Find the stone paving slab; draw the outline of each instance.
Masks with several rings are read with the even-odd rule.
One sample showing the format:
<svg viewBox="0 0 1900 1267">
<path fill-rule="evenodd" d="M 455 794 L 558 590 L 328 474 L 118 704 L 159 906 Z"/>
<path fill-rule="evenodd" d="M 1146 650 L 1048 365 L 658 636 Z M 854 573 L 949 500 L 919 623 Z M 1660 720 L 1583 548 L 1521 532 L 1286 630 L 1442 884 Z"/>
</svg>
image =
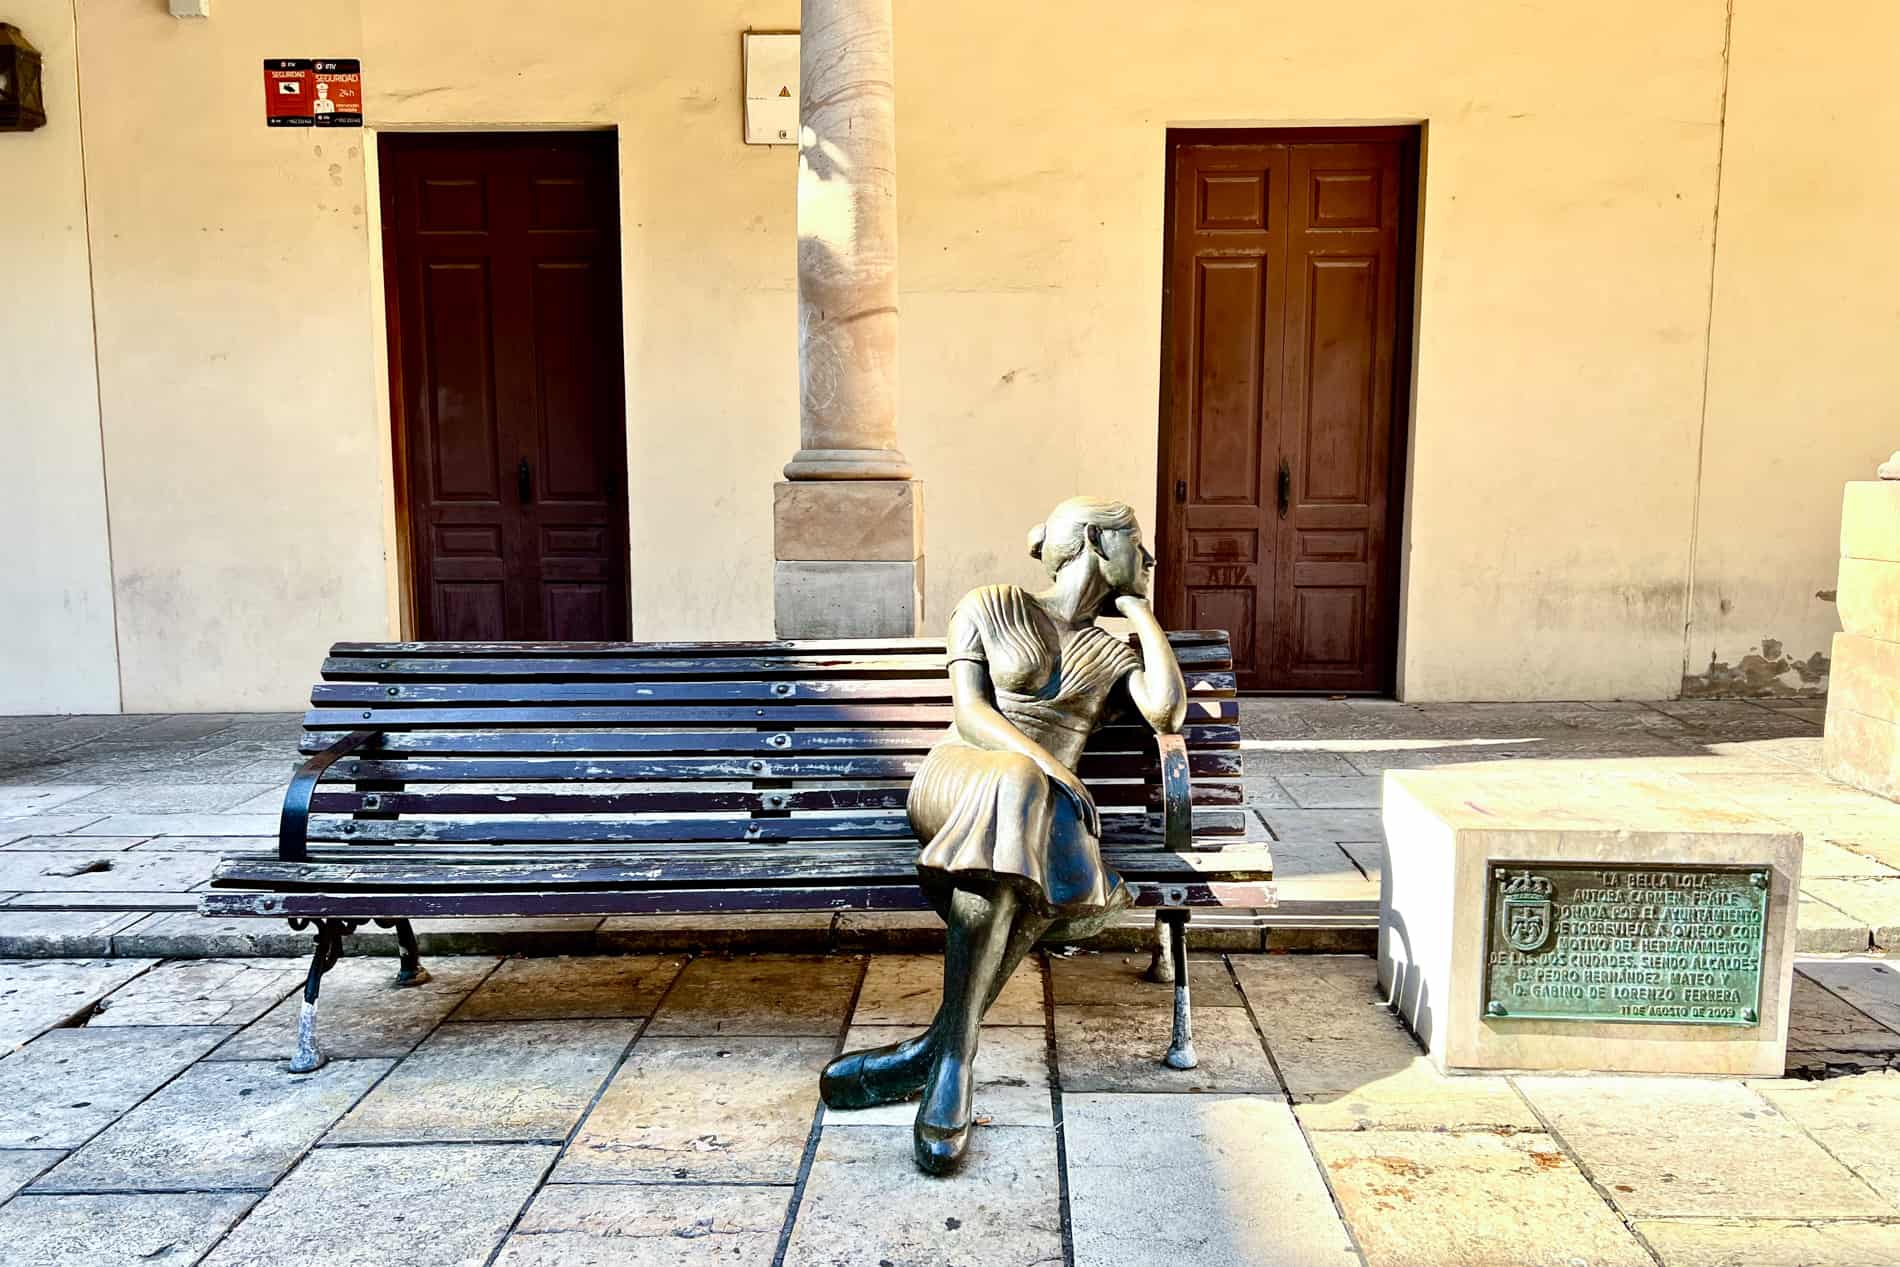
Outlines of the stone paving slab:
<svg viewBox="0 0 1900 1267">
<path fill-rule="evenodd" d="M 1796 970 L 1888 1028 L 1900 1031 L 1900 969 L 1890 963 L 1874 960 L 1798 961 Z"/>
<path fill-rule="evenodd" d="M 832 1038 L 657 1036 L 649 1034 L 638 1043 L 582 1125 L 552 1176 L 553 1182 L 697 1182 L 790 1184 L 796 1177 L 818 1105 L 818 1075 L 838 1049 Z"/>
<path fill-rule="evenodd" d="M 1638 1220 L 1633 1227 L 1658 1252 L 1665 1267 L 1888 1267 L 1900 1261 L 1900 1224 L 1853 1221 L 1808 1222 L 1776 1220 Z"/>
<path fill-rule="evenodd" d="M 678 956 L 628 956 L 618 957 L 507 959 L 452 1014 L 455 1021 L 490 1020 L 538 1020 L 643 1017 L 649 1015 L 686 961 Z"/>
<path fill-rule="evenodd" d="M 1312 1143 L 1369 1267 L 1497 1267 L 1505 1263 L 1517 1267 L 1653 1267 L 1653 1260 L 1550 1136 L 1369 1131 L 1313 1134 Z"/>
<path fill-rule="evenodd" d="M 1542 1129 L 1534 1113 L 1506 1078 L 1487 1076 L 1448 1077 L 1438 1072 L 1427 1058 L 1419 1056 L 1404 1066 L 1347 1089 L 1295 1094 L 1295 1114 L 1308 1131 L 1426 1130 L 1445 1131 L 1536 1132 Z"/>
<path fill-rule="evenodd" d="M 1047 1037 L 1042 1026 L 985 1026 L 980 1031 L 973 1105 L 976 1118 L 998 1126 L 1054 1126 L 1051 1098 Z M 913 1125 L 917 1114 L 917 1099 L 858 1110 L 827 1110 L 826 1125 Z M 844 1050 L 851 1051 L 889 1044 L 918 1033 L 916 1026 L 853 1025 L 845 1039 Z"/>
<path fill-rule="evenodd" d="M 1803 891 L 1833 907 L 1871 930 L 1873 944 L 1878 948 L 1900 950 L 1900 880 L 1869 880 L 1854 878 L 1830 879 L 1804 879 L 1802 883 Z"/>
<path fill-rule="evenodd" d="M 102 820 L 102 816 L 95 814 L 52 813 L 23 815 L 0 821 L 0 845 L 10 844 L 31 836 L 62 835 L 90 827 Z M 94 833 L 96 834 L 119 835 L 134 835 L 138 833 Z"/>
<path fill-rule="evenodd" d="M 69 961 L 78 958 L 136 954 L 115 944 L 116 937 L 149 917 L 145 912 L 105 908 L 69 911 L 0 907 L 0 956 L 18 956 Z M 137 956 L 149 960 L 156 956 Z"/>
<path fill-rule="evenodd" d="M 302 957 L 307 965 L 315 939 L 310 931 L 293 931 L 281 920 L 253 919 L 210 919 L 191 912 L 134 914 L 103 938 L 113 954 L 153 957 L 248 957 Z M 368 948 L 383 942 L 383 953 L 394 954 L 394 937 L 368 924 L 346 939 L 349 958 L 360 956 Z M 4 931 L 8 916 L 0 909 L 0 947 L 5 947 Z"/>
<path fill-rule="evenodd" d="M 395 960 L 358 958 L 342 960 L 324 976 L 319 1001 L 319 1044 L 326 1055 L 337 1058 L 398 1057 L 407 1054 L 485 978 L 497 961 L 484 957 L 436 959 L 428 964 L 432 979 L 420 986 L 405 988 L 394 985 Z M 217 1050 L 212 1060 L 286 1060 L 294 1053 L 302 996 L 299 990 Z"/>
<path fill-rule="evenodd" d="M 102 814 L 217 813 L 231 810 L 262 795 L 275 795 L 280 809 L 285 788 L 261 783 L 219 782 L 125 784 L 101 789 L 63 804 L 62 811 L 71 813 L 94 812 Z"/>
<path fill-rule="evenodd" d="M 218 860 L 208 853 L 130 852 L 114 848 L 89 853 L 81 850 L 31 851 L 11 848 L 0 851 L 0 887 L 21 892 L 59 891 L 63 892 L 132 891 L 182 892 L 208 880 Z"/>
<path fill-rule="evenodd" d="M 0 1063 L 0 1149 L 76 1149 L 196 1061 L 234 1031 L 224 1027 L 156 1027 L 108 1029 L 87 1027 L 51 1030 Z"/>
<path fill-rule="evenodd" d="M 19 837 L 0 847 L 0 857 L 19 852 L 74 851 L 92 853 L 104 853 L 130 850 L 154 838 L 131 836 L 28 835 Z"/>
<path fill-rule="evenodd" d="M 307 966 L 298 960 L 236 959 L 167 960 L 118 989 L 101 1002 L 88 1027 L 245 1025 L 259 1018 L 303 983 Z"/>
<path fill-rule="evenodd" d="M 40 1034 L 86 1012 L 101 999 L 154 965 L 149 959 L 83 960 L 0 960 L 0 1055 L 19 1047 Z"/>
<path fill-rule="evenodd" d="M 1064 1110 L 1075 1267 L 1141 1267 L 1163 1263 L 1213 1267 L 1351 1267 L 1359 1261 L 1291 1113 L 1279 1099 L 1243 1096 L 1065 1095 Z"/>
<path fill-rule="evenodd" d="M 120 813 L 108 815 L 75 831 L 79 834 L 114 836 L 269 837 L 274 835 L 279 825 L 279 816 L 274 814 L 159 813 Z"/>
<path fill-rule="evenodd" d="M 24 1196 L 0 1208 L 0 1258 L 9 1267 L 144 1267 L 150 1264 L 190 1267 L 258 1200 L 255 1193 L 144 1194 Z"/>
<path fill-rule="evenodd" d="M 1378 809 L 1381 804 L 1381 778 L 1369 776 L 1286 775 L 1278 781 L 1298 809 Z"/>
<path fill-rule="evenodd" d="M 913 953 L 942 954 L 945 943 L 945 926 L 937 915 L 929 911 L 906 911 L 884 912 L 844 911 L 837 914 L 832 926 L 832 944 L 841 951 L 859 951 L 874 950 Z"/>
<path fill-rule="evenodd" d="M 1888 1028 L 1803 974 L 1794 977 L 1790 1007 L 1788 1049 L 1790 1053 L 1824 1051 L 1889 1053 L 1900 1053 L 1900 1033 Z"/>
<path fill-rule="evenodd" d="M 791 1195 L 791 1188 L 722 1185 L 710 1187 L 554 1184 L 538 1192 L 495 1263 L 501 1267 L 769 1267 L 776 1251 Z"/>
<path fill-rule="evenodd" d="M 205 852 L 221 855 L 239 853 L 274 853 L 279 846 L 275 836 L 166 835 L 149 837 L 132 847 L 140 851 Z M 69 838 L 76 846 L 88 837 Z"/>
<path fill-rule="evenodd" d="M 1900 1073 L 1883 1072 L 1814 1082 L 1792 1081 L 1757 1082 L 1750 1085 L 1765 1099 L 1893 1205 L 1889 1213 L 1900 1216 L 1900 1120 Z"/>
<path fill-rule="evenodd" d="M 606 918 L 595 935 L 600 950 L 608 952 L 723 952 L 741 949 L 769 953 L 823 952 L 830 947 L 834 917 L 827 912 L 788 912 L 780 913 L 740 913 L 709 919 L 703 916 L 620 916 Z"/>
<path fill-rule="evenodd" d="M 784 1261 L 785 1267 L 838 1267 L 843 1264 L 889 1264 L 893 1267 L 982 1264 L 986 1267 L 1046 1267 L 1063 1262 L 1055 1132 L 1047 1128 L 991 1127 L 975 1129 L 962 1170 L 949 1182 L 921 1174 L 911 1161 L 912 1133 L 909 1127 L 836 1126 L 827 1124 L 820 1139 Z"/>
<path fill-rule="evenodd" d="M 633 1019 L 447 1023 L 433 1033 L 336 1126 L 328 1138 L 333 1142 L 364 1143 L 519 1141 L 563 1142 L 640 1030 Z"/>
<path fill-rule="evenodd" d="M 0 1150 L 0 1204 L 7 1202 L 13 1195 L 61 1159 L 65 1154 L 58 1150 Z"/>
<path fill-rule="evenodd" d="M 1378 989 L 1375 963 L 1362 956 L 1265 956 L 1234 960 L 1234 972 L 1253 1009 L 1289 1091 L 1302 1097 L 1347 1092 L 1404 1071 L 1421 1052 L 1399 1016 L 1385 1004 Z"/>
<path fill-rule="evenodd" d="M 1798 895 L 1796 948 L 1799 953 L 1812 954 L 1844 953 L 1863 954 L 1871 949 L 1872 932 L 1863 921 L 1847 915 L 1803 890 Z"/>
<path fill-rule="evenodd" d="M 403 1264 L 407 1267 L 458 1267 L 485 1262 L 530 1198 L 557 1150 L 549 1144 L 490 1144 L 373 1148 L 321 1149 L 311 1154 L 286 1181 L 273 1190 L 204 1262 L 204 1267 L 361 1267 L 365 1264 Z"/>
<path fill-rule="evenodd" d="M 905 955 L 879 955 L 869 962 L 852 1017 L 853 1026 L 905 1026 L 922 1029 L 933 1020 L 943 991 L 943 962 L 941 956 Z M 982 1020 L 985 1027 L 1018 1025 L 1042 1027 L 1044 1023 L 1044 988 L 1042 964 L 1032 955 L 1011 976 Z"/>
<path fill-rule="evenodd" d="M 1156 1005 L 1123 1004 L 1055 1007 L 1054 1030 L 1061 1087 L 1065 1092 L 1212 1092 L 1249 1093 L 1278 1091 L 1280 1086 L 1245 1008 L 1215 1007 L 1195 1011 L 1193 1037 L 1199 1064 L 1194 1070 L 1176 1070 L 1161 1063 L 1170 1041 L 1171 1009 Z"/>
<path fill-rule="evenodd" d="M 389 1060 L 336 1060 L 310 1075 L 289 1075 L 275 1061 L 202 1062 L 189 1069 L 66 1160 L 29 1189 L 34 1192 L 254 1189 L 270 1186 L 393 1065 Z"/>
<path fill-rule="evenodd" d="M 1145 975 L 1151 956 L 1147 954 L 1100 953 L 1086 950 L 1071 956 L 1051 956 L 1050 965 L 1053 1002 L 1058 1006 L 1124 1004 L 1172 1007 L 1173 986 L 1146 981 Z M 1242 998 L 1222 958 L 1189 954 L 1190 994 L 1197 1016 L 1201 1008 L 1242 1006 Z M 1190 922 L 1190 942 L 1192 946 L 1193 926 Z"/>
<path fill-rule="evenodd" d="M 1272 833 L 1274 841 L 1286 843 L 1335 843 L 1347 841 L 1377 841 L 1383 839 L 1382 821 L 1379 811 L 1368 809 L 1285 809 L 1269 808 L 1258 812 Z"/>
<path fill-rule="evenodd" d="M 1588 1076 L 1515 1078 L 1516 1085 L 1620 1209 L 1632 1217 L 1828 1218 L 1890 1215 L 1896 1210 L 1754 1091 L 1739 1083 L 1716 1080 Z"/>
<path fill-rule="evenodd" d="M 101 790 L 101 786 L 94 784 L 60 784 L 0 786 L 0 821 L 21 816 L 44 813 Z"/>
<path fill-rule="evenodd" d="M 749 956 L 697 958 L 687 965 L 648 1027 L 654 1035 L 743 1035 L 834 1036 L 842 1031 L 865 961 L 855 956 Z"/>
</svg>

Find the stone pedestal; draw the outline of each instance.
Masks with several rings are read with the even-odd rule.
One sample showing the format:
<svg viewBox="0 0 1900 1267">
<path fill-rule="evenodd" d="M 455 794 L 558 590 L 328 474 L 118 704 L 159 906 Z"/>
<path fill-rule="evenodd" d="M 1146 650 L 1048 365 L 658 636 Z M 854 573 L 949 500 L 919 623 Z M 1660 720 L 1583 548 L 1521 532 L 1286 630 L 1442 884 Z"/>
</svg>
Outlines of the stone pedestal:
<svg viewBox="0 0 1900 1267">
<path fill-rule="evenodd" d="M 782 638 L 915 637 L 923 621 L 923 485 L 912 480 L 853 481 L 785 481 L 774 485 L 775 606 L 777 635 Z"/>
<path fill-rule="evenodd" d="M 1379 981 L 1442 1071 L 1516 1069 L 1780 1076 L 1784 1068 L 1802 838 L 1761 822 L 1673 777 L 1454 767 L 1387 773 L 1382 801 L 1388 856 L 1382 876 Z M 1760 947 L 1759 990 L 1736 990 L 1722 968 L 1750 957 L 1732 949 L 1743 940 Z M 1546 876 L 1587 873 L 1590 887 L 1552 896 Z M 1511 984 L 1530 981 L 1544 1005 L 1523 1006 Z"/>
<path fill-rule="evenodd" d="M 1881 480 L 1847 483 L 1843 501 L 1837 606 L 1843 629 L 1833 642 L 1824 746 L 1826 772 L 1837 781 L 1893 799 L 1900 799 L 1900 480 Z"/>
</svg>

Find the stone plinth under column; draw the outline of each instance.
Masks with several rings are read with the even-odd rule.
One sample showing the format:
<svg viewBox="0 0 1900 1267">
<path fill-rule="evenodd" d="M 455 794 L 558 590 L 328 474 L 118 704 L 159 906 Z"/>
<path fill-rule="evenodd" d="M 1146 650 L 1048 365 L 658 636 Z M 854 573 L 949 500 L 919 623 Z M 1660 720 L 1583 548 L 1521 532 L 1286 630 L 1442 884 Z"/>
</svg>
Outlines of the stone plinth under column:
<svg viewBox="0 0 1900 1267">
<path fill-rule="evenodd" d="M 1842 630 L 1833 640 L 1824 744 L 1824 766 L 1834 780 L 1892 799 L 1900 799 L 1900 481 L 1884 480 L 1847 483 L 1843 500 L 1840 567 L 1836 595 Z"/>
<path fill-rule="evenodd" d="M 774 591 L 776 633 L 781 638 L 913 637 L 923 624 L 923 488 L 917 481 L 835 481 L 788 481 L 775 484 L 774 513 L 775 562 Z"/>
<path fill-rule="evenodd" d="M 1450 768 L 1387 772 L 1382 793 L 1388 859 L 1382 873 L 1379 979 L 1388 995 L 1442 1071 L 1539 1070 L 1780 1076 L 1785 1066 L 1802 843 L 1800 835 L 1750 820 L 1731 804 L 1672 776 L 1595 774 L 1554 762 L 1550 771 Z"/>
</svg>

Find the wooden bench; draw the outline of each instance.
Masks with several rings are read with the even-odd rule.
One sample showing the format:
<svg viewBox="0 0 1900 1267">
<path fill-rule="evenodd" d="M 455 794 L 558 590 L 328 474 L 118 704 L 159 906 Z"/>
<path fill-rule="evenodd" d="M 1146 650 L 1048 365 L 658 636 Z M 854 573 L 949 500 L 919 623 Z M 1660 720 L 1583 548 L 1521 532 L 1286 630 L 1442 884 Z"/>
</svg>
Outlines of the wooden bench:
<svg viewBox="0 0 1900 1267">
<path fill-rule="evenodd" d="M 747 643 L 336 643 L 306 713 L 302 749 L 309 757 L 285 794 L 277 853 L 226 856 L 199 907 L 206 916 L 282 918 L 316 931 L 294 1070 L 321 1065 L 314 1024 L 321 976 L 339 957 L 344 936 L 369 920 L 395 930 L 401 953 L 398 984 L 424 981 L 413 918 L 926 909 L 904 806 L 909 780 L 952 718 L 941 640 Z M 1175 981 L 1177 1022 L 1169 1062 L 1192 1067 L 1184 940 L 1188 911 L 1200 905 L 1271 906 L 1271 863 L 1258 822 L 1241 807 L 1239 735 L 1230 648 L 1224 632 L 1171 634 L 1192 698 L 1184 734 L 1157 738 L 1137 716 L 1111 718 L 1093 737 L 1079 769 L 1102 811 L 1104 857 L 1128 882 L 1138 906 L 1158 908 L 1156 978 Z"/>
</svg>

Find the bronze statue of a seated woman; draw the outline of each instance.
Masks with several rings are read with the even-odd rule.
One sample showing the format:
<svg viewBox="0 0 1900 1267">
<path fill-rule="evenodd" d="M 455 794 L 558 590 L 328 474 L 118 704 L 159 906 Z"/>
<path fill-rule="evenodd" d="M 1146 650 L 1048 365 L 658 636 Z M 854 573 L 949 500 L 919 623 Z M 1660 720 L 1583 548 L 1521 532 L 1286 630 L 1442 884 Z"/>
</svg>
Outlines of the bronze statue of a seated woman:
<svg viewBox="0 0 1900 1267">
<path fill-rule="evenodd" d="M 861 1108 L 923 1094 L 915 1124 L 914 1158 L 926 1173 L 947 1173 L 960 1162 L 968 1143 L 980 1021 L 1001 988 L 1037 941 L 1091 937 L 1131 901 L 1126 888 L 1100 857 L 1100 813 L 1074 768 L 1090 735 L 1120 693 L 1158 732 L 1178 732 L 1186 710 L 1186 686 L 1165 634 L 1148 606 L 1148 579 L 1153 563 L 1131 508 L 1118 502 L 1076 497 L 1062 503 L 1030 535 L 1030 552 L 1047 566 L 1053 584 L 1035 595 L 1012 585 L 983 586 L 963 597 L 950 618 L 947 655 L 955 720 L 924 762 L 909 791 L 908 816 L 919 841 L 919 883 L 947 926 L 943 1001 L 927 1031 L 900 1043 L 838 1057 L 822 1074 L 822 1098 L 833 1108 Z M 1133 623 L 1140 650 L 1095 625 L 1104 614 L 1119 614 Z"/>
</svg>

